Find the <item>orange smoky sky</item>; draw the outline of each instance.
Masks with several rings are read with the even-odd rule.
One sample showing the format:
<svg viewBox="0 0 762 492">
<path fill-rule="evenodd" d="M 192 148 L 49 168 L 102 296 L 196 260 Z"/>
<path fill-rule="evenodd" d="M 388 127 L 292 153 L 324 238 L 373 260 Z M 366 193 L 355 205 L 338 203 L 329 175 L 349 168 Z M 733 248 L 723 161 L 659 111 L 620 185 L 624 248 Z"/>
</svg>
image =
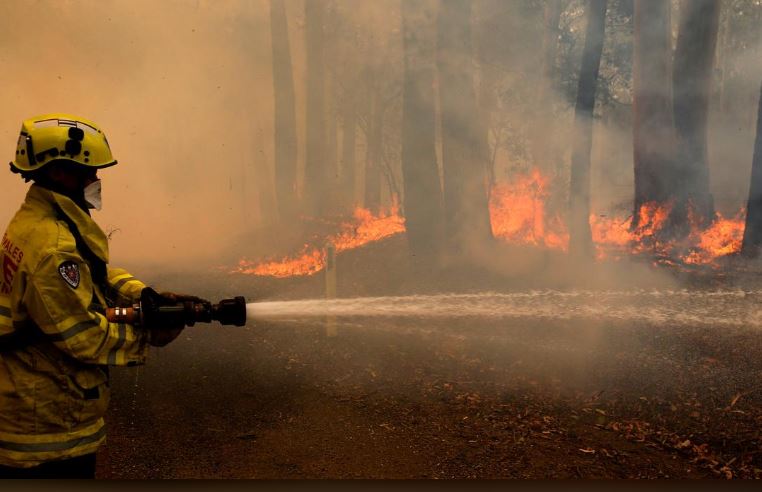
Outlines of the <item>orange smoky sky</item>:
<svg viewBox="0 0 762 492">
<path fill-rule="evenodd" d="M 259 208 L 256 189 L 272 177 L 272 91 L 268 0 L 33 0 L 0 3 L 0 64 L 5 75 L 0 94 L 3 116 L 0 120 L 0 148 L 11 161 L 22 119 L 49 112 L 65 112 L 91 119 L 103 127 L 119 165 L 99 172 L 103 182 L 104 209 L 92 216 L 111 237 L 111 262 L 154 263 L 195 261 L 214 265 L 216 256 L 241 228 L 258 224 L 269 211 Z M 17 209 L 29 185 L 7 170 L 0 173 L 0 222 L 4 228 Z"/>
</svg>

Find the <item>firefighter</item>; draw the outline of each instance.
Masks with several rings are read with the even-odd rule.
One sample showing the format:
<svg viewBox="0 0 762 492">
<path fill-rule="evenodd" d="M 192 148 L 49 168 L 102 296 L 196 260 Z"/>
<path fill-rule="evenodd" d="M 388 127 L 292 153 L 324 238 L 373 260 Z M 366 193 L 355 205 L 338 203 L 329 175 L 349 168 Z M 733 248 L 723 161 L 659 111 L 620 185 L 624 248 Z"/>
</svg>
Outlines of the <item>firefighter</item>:
<svg viewBox="0 0 762 492">
<path fill-rule="evenodd" d="M 104 415 L 109 401 L 108 365 L 129 366 L 145 363 L 149 346 L 163 346 L 175 339 L 185 326 L 140 327 L 107 321 L 104 308 L 130 305 L 138 299 L 146 286 L 123 269 L 110 267 L 107 237 L 90 216 L 90 209 L 101 209 L 99 170 L 115 165 L 106 136 L 96 123 L 68 114 L 48 114 L 23 121 L 14 161 L 10 163 L 12 171 L 33 182 L 19 211 L 12 219 L 2 239 L 0 291 L 0 478 L 94 478 L 96 449 L 105 441 Z M 174 302 L 189 297 L 167 293 L 158 295 Z"/>
</svg>

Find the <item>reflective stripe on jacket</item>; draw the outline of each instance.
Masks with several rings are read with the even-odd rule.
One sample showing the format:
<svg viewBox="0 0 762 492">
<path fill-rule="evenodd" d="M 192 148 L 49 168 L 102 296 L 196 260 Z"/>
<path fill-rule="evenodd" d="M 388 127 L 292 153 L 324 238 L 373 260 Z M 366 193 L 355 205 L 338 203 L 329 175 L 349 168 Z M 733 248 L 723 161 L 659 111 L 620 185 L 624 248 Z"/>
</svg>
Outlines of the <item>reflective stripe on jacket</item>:
<svg viewBox="0 0 762 492">
<path fill-rule="evenodd" d="M 108 322 L 103 313 L 106 306 L 128 305 L 137 300 L 145 285 L 123 270 L 108 268 L 108 246 L 106 236 L 93 220 L 69 198 L 32 184 L 21 208 L 12 219 L 2 240 L 0 290 L 0 464 L 21 467 L 34 466 L 42 462 L 78 456 L 93 452 L 105 439 L 104 417 L 109 399 L 107 365 L 130 365 L 144 363 L 148 350 L 148 334 L 130 325 Z"/>
</svg>

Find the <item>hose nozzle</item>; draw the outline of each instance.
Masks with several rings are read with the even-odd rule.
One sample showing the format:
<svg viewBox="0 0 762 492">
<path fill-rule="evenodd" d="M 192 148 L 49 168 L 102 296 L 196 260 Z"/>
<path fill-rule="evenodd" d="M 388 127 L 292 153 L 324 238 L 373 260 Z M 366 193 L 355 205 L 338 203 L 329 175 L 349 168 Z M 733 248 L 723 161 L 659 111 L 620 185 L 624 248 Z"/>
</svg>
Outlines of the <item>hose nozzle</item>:
<svg viewBox="0 0 762 492">
<path fill-rule="evenodd" d="M 244 297 L 238 296 L 231 299 L 223 299 L 217 304 L 211 306 L 212 319 L 217 321 L 224 325 L 244 326 L 246 323 L 246 303 Z"/>
<path fill-rule="evenodd" d="M 224 299 L 215 305 L 208 302 L 181 302 L 171 305 L 158 305 L 149 292 L 141 297 L 141 302 L 127 308 L 110 308 L 105 311 L 108 321 L 144 325 L 174 325 L 181 323 L 187 326 L 192 326 L 197 322 L 203 322 L 208 323 L 214 320 L 224 325 L 244 326 L 246 322 L 246 303 L 244 297 L 238 296 L 231 299 Z"/>
</svg>

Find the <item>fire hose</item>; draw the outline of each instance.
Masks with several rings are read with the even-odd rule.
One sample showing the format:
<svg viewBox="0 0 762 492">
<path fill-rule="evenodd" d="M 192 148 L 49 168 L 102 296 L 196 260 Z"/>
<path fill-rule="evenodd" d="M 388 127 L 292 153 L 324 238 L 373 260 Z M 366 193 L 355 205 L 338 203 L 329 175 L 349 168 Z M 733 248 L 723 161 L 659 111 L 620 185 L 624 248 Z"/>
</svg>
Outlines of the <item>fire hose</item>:
<svg viewBox="0 0 762 492">
<path fill-rule="evenodd" d="M 116 307 L 106 309 L 106 318 L 111 322 L 133 324 L 143 326 L 176 326 L 182 323 L 187 326 L 192 326 L 197 322 L 209 323 L 216 320 L 223 325 L 245 326 L 246 322 L 246 303 L 244 297 L 239 296 L 229 299 L 224 299 L 215 304 L 207 301 L 181 301 L 170 303 L 158 296 L 152 289 L 144 289 L 139 302 L 129 307 Z"/>
</svg>

